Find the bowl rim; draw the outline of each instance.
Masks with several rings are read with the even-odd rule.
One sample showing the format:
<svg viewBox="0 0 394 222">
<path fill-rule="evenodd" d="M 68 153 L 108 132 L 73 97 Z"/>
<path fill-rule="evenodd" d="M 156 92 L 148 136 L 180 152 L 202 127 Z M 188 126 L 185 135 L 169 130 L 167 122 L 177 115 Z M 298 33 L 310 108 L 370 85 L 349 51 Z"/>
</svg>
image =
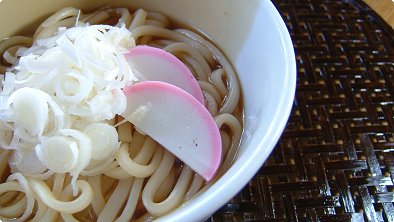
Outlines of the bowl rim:
<svg viewBox="0 0 394 222">
<path fill-rule="evenodd" d="M 276 21 L 276 26 L 281 34 L 281 41 L 287 63 L 284 64 L 286 71 L 285 81 L 287 89 L 282 101 L 278 106 L 277 118 L 273 119 L 269 126 L 270 134 L 262 137 L 250 157 L 241 159 L 244 162 L 239 161 L 235 164 L 216 182 L 209 187 L 210 195 L 206 195 L 202 193 L 197 197 L 200 201 L 194 201 L 193 204 L 189 204 L 192 200 L 153 221 L 200 221 L 207 218 L 218 209 L 225 204 L 239 192 L 253 177 L 263 164 L 273 150 L 284 130 L 293 105 L 296 85 L 296 66 L 294 48 L 287 28 L 281 16 L 271 1 L 261 0 L 259 2 L 269 8 L 274 21 Z M 238 178 L 242 176 L 245 179 L 240 182 Z M 199 215 L 195 218 L 190 218 L 190 215 Z M 268 148 L 270 151 L 261 151 Z M 234 186 L 235 182 L 238 185 Z"/>
<path fill-rule="evenodd" d="M 210 187 L 206 190 L 212 190 L 210 195 L 201 194 L 197 197 L 199 201 L 193 201 L 193 204 L 186 203 L 180 207 L 154 220 L 158 222 L 167 221 L 194 221 L 201 221 L 198 219 L 205 219 L 225 204 L 232 198 L 250 181 L 266 160 L 273 150 L 285 128 L 293 106 L 296 88 L 296 77 L 297 73 L 294 47 L 288 30 L 279 12 L 271 1 L 260 1 L 264 4 L 267 4 L 267 7 L 271 9 L 271 14 L 276 22 L 276 26 L 281 34 L 281 42 L 287 62 L 285 65 L 286 74 L 285 79 L 286 94 L 283 95 L 283 100 L 279 103 L 277 117 L 273 119 L 269 126 L 270 133 L 268 139 L 268 135 L 264 135 L 249 158 L 244 158 L 232 165 L 230 169 Z M 189 216 L 194 212 L 198 212 L 200 218 L 193 219 Z M 242 182 L 236 180 L 241 177 L 249 179 Z M 241 188 L 232 185 L 235 183 L 242 184 Z M 268 147 L 269 151 L 261 152 Z M 205 206 L 209 202 L 209 208 Z"/>
</svg>

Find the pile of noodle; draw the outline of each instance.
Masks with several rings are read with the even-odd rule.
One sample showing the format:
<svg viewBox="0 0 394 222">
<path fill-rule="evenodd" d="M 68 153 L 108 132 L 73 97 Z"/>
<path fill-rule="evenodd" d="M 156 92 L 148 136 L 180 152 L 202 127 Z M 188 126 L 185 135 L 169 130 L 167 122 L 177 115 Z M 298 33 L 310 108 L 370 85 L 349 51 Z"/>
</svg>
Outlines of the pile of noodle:
<svg viewBox="0 0 394 222">
<path fill-rule="evenodd" d="M 81 172 L 75 182 L 78 191 L 78 195 L 73 195 L 72 176 L 68 173 L 53 173 L 46 171 L 41 174 L 28 174 L 10 169 L 9 163 L 13 150 L 6 147 L 12 137 L 13 127 L 0 119 L 0 170 L 1 174 L 0 195 L 0 220 L 7 221 L 148 221 L 167 213 L 176 208 L 209 186 L 200 176 L 196 174 L 148 136 L 142 134 L 128 122 L 116 127 L 119 136 L 120 147 L 108 163 Z M 197 80 L 204 94 L 206 106 L 220 129 L 223 147 L 222 164 L 215 178 L 219 177 L 230 167 L 238 148 L 242 131 L 242 109 L 240 99 L 240 87 L 236 76 L 230 64 L 219 50 L 211 43 L 193 31 L 181 28 L 174 28 L 168 19 L 161 14 L 140 9 L 133 11 L 123 8 L 113 8 L 105 7 L 90 13 L 83 13 L 77 9 L 69 7 L 56 12 L 40 25 L 32 37 L 14 36 L 0 42 L 0 73 L 6 78 L 3 74 L 19 62 L 18 49 L 31 47 L 40 39 L 51 37 L 62 27 L 71 27 L 89 24 L 104 24 L 128 28 L 137 45 L 148 45 L 161 48 L 175 55 L 190 69 Z M 121 119 L 117 115 L 114 119 L 106 121 L 115 124 Z"/>
</svg>

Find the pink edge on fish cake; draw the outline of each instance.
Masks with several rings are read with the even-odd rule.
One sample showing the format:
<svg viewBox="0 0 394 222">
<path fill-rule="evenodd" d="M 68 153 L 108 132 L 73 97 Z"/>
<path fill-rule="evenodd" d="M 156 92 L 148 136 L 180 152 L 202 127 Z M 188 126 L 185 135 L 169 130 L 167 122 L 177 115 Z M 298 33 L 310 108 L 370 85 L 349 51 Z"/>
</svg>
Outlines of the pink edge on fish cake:
<svg viewBox="0 0 394 222">
<path fill-rule="evenodd" d="M 131 57 L 139 55 L 150 56 L 154 56 L 161 59 L 164 59 L 169 62 L 188 78 L 191 80 L 186 82 L 189 84 L 189 90 L 191 90 L 192 95 L 202 104 L 204 104 L 205 100 L 200 87 L 197 81 L 191 72 L 186 65 L 177 58 L 177 57 L 170 53 L 162 49 L 145 45 L 139 45 L 129 49 L 129 51 L 123 55 L 125 55 L 125 57 L 133 58 Z M 152 79 L 152 81 L 157 81 L 153 79 Z"/>
<path fill-rule="evenodd" d="M 221 162 L 222 148 L 222 143 L 219 129 L 216 124 L 216 122 L 210 114 L 208 110 L 195 98 L 187 92 L 173 85 L 166 83 L 158 81 L 144 81 L 125 88 L 123 90 L 124 94 L 127 96 L 132 93 L 137 92 L 146 88 L 151 87 L 152 89 L 163 90 L 167 91 L 168 93 L 172 93 L 176 95 L 181 95 L 181 97 L 185 99 L 185 102 L 191 103 L 196 109 L 205 122 L 208 127 L 209 131 L 209 135 L 211 135 L 210 141 L 213 148 L 212 153 L 212 157 L 208 166 L 209 167 L 201 176 L 208 182 L 214 177 L 219 167 Z"/>
</svg>

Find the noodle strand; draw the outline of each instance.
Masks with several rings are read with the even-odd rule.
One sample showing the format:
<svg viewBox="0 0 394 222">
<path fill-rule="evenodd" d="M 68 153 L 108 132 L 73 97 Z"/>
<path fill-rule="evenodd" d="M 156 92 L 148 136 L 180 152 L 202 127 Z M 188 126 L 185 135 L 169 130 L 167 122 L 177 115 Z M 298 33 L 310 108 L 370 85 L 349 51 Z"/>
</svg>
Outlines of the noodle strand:
<svg viewBox="0 0 394 222">
<path fill-rule="evenodd" d="M 242 133 L 242 111 L 241 90 L 235 71 L 223 53 L 206 38 L 189 29 L 172 29 L 174 24 L 163 14 L 139 9 L 132 11 L 126 8 L 104 6 L 90 13 L 83 13 L 79 8 L 67 7 L 56 12 L 42 22 L 30 37 L 16 36 L 0 41 L 0 112 L 12 93 L 22 88 L 31 88 L 45 93 L 43 112 L 32 116 L 33 120 L 43 117 L 45 121 L 30 125 L 29 131 L 9 119 L 9 114 L 0 113 L 0 207 L 0 220 L 7 221 L 105 221 L 125 222 L 130 221 L 150 221 L 173 210 L 203 192 L 230 167 L 237 153 Z M 127 101 L 120 89 L 138 79 L 133 78 L 133 71 L 122 54 L 131 47 L 142 44 L 161 48 L 174 55 L 188 68 L 196 79 L 204 95 L 206 108 L 214 118 L 220 131 L 222 146 L 222 163 L 213 181 L 208 183 L 150 137 L 140 132 L 133 125 L 117 115 Z M 93 52 L 99 54 L 109 48 L 90 47 L 93 40 L 58 37 L 69 28 L 94 27 L 99 24 L 94 32 L 98 36 L 94 39 L 99 45 L 107 41 L 114 41 L 113 47 L 123 50 L 111 51 L 109 58 L 99 62 L 88 53 Z M 55 65 L 38 59 L 41 54 L 34 54 L 37 50 L 50 51 L 53 45 L 66 52 L 64 68 L 72 65 L 72 69 L 49 69 Z M 112 134 L 100 128 L 91 132 L 91 124 L 110 125 Z M 46 138 L 53 138 L 52 134 L 60 137 L 57 142 L 44 144 Z M 113 25 L 124 31 L 117 33 L 109 33 Z M 101 110 L 107 110 L 114 115 L 99 115 Z M 53 153 L 63 153 L 58 158 L 48 159 Z M 28 63 L 34 60 L 41 62 L 29 68 Z M 66 159 L 70 162 L 67 166 L 58 163 Z M 76 53 L 75 47 L 83 49 Z M 56 53 L 49 56 L 57 58 Z M 100 136 L 100 132 L 108 136 Z"/>
<path fill-rule="evenodd" d="M 42 181 L 34 179 L 30 179 L 29 182 L 30 185 L 39 198 L 48 206 L 60 212 L 67 213 L 71 213 L 69 214 L 75 213 L 87 207 L 90 203 L 93 197 L 93 191 L 89 184 L 85 181 L 81 180 L 77 180 L 76 183 L 78 190 L 80 193 L 79 197 L 73 200 L 68 202 L 57 200 L 46 184 Z M 70 185 L 69 185 L 62 196 L 66 197 L 71 196 L 71 189 Z"/>
</svg>

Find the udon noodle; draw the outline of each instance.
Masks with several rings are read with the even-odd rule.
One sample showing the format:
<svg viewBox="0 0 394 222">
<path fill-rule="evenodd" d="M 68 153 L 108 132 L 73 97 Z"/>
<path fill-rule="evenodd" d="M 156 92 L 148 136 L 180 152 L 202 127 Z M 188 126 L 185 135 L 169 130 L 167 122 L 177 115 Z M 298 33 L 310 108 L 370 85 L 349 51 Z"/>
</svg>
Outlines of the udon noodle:
<svg viewBox="0 0 394 222">
<path fill-rule="evenodd" d="M 53 173 L 49 169 L 40 174 L 28 174 L 14 170 L 9 165 L 13 150 L 6 148 L 14 131 L 12 125 L 0 120 L 0 144 L 1 148 L 0 161 L 1 182 L 0 187 L 0 220 L 5 221 L 148 221 L 172 211 L 204 190 L 210 185 L 151 138 L 142 134 L 128 122 L 116 127 L 121 145 L 113 158 L 83 171 L 76 180 L 79 195 L 74 195 L 71 183 L 72 178 L 69 173 Z M 156 12 L 150 12 L 140 9 L 133 11 L 126 8 L 101 8 L 91 13 L 82 13 L 79 9 L 68 7 L 57 12 L 40 24 L 32 36 L 14 36 L 0 42 L 0 53 L 2 57 L 0 68 L 2 74 L 19 63 L 18 49 L 31 47 L 39 40 L 53 36 L 62 27 L 70 27 L 89 24 L 104 24 L 128 28 L 137 45 L 148 45 L 161 48 L 175 55 L 190 69 L 197 80 L 204 94 L 206 106 L 220 129 L 223 153 L 221 166 L 213 182 L 229 168 L 236 154 L 240 141 L 242 130 L 242 105 L 240 101 L 240 88 L 235 72 L 221 51 L 205 38 L 191 29 L 174 27 L 168 18 Z M 112 125 L 121 120 L 118 116 L 112 120 Z"/>
</svg>

